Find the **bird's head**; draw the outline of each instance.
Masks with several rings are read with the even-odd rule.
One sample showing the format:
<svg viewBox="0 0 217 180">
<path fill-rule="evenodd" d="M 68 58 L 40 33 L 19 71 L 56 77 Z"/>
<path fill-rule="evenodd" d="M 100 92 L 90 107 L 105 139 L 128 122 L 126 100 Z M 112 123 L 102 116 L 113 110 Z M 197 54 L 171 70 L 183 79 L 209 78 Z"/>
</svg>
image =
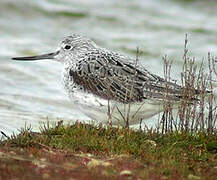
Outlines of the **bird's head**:
<svg viewBox="0 0 217 180">
<path fill-rule="evenodd" d="M 74 59 L 73 57 L 80 55 L 83 53 L 87 52 L 97 47 L 97 45 L 91 40 L 85 37 L 79 36 L 81 35 L 73 34 L 75 35 L 68 36 L 63 39 L 60 45 L 55 52 L 40 55 L 23 57 L 15 57 L 11 59 L 15 60 L 30 61 L 38 60 L 49 59 L 64 63 L 70 61 Z"/>
</svg>

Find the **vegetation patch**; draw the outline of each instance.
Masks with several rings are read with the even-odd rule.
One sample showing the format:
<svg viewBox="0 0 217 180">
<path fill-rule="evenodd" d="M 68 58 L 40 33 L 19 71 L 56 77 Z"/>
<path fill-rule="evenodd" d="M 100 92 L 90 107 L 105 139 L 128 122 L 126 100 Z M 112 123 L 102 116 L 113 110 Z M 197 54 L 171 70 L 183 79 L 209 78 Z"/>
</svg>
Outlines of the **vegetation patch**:
<svg viewBox="0 0 217 180">
<path fill-rule="evenodd" d="M 19 135 L 10 137 L 6 140 L 2 141 L 0 148 L 0 178 L 7 179 L 18 177 L 21 179 L 50 179 L 67 179 L 71 177 L 78 179 L 100 179 L 111 178 L 118 179 L 123 178 L 138 179 L 160 179 L 164 178 L 169 179 L 215 179 L 217 175 L 217 133 L 208 134 L 204 133 L 174 132 L 162 134 L 152 132 L 138 131 L 125 128 L 120 128 L 96 126 L 76 122 L 71 125 L 62 125 L 60 122 L 57 126 L 51 127 L 44 126 L 39 134 L 32 132 L 30 128 L 22 129 Z"/>
</svg>

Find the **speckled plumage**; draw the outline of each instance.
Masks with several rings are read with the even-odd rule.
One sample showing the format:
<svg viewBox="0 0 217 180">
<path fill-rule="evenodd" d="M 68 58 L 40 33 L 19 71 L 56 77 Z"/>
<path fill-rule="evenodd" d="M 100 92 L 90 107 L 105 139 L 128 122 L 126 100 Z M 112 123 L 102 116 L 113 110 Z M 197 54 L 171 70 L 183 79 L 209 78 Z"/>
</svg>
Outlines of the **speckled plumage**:
<svg viewBox="0 0 217 180">
<path fill-rule="evenodd" d="M 91 48 L 79 52 L 72 55 L 71 61 L 66 63 L 66 69 L 65 76 L 70 76 L 64 78 L 64 82 L 69 90 L 67 91 L 75 91 L 72 89 L 79 89 L 83 91 L 88 93 L 92 93 L 104 99 L 117 101 L 123 103 L 128 103 L 141 102 L 146 99 L 151 99 L 162 100 L 165 98 L 165 94 L 167 91 L 167 98 L 177 101 L 180 100 L 182 87 L 177 84 L 165 81 L 164 79 L 156 75 L 152 74 L 142 67 L 133 63 L 132 59 L 122 55 L 107 50 L 99 47 L 95 45 L 95 43 L 88 39 L 88 43 L 94 44 Z M 66 45 L 69 44 L 74 46 L 73 41 L 75 37 L 69 36 L 62 42 Z M 76 40 L 84 43 L 87 39 L 78 36 Z M 74 86 L 71 87 L 67 86 L 68 82 L 66 81 L 73 81 Z"/>
</svg>

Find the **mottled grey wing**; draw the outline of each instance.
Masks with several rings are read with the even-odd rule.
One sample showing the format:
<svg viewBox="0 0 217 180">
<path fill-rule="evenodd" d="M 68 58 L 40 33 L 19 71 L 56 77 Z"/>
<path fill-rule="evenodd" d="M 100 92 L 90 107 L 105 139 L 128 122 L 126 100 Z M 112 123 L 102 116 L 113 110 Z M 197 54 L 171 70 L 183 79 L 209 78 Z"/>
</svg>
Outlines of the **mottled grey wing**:
<svg viewBox="0 0 217 180">
<path fill-rule="evenodd" d="M 179 100 L 181 96 L 181 87 L 173 83 L 167 82 L 163 79 L 158 76 L 154 75 L 150 73 L 144 68 L 138 67 L 134 64 L 129 62 L 121 56 L 117 54 L 101 53 L 91 53 L 85 55 L 77 65 L 78 69 L 75 71 L 71 71 L 70 73 L 73 77 L 75 83 L 81 86 L 85 90 L 92 93 L 105 99 L 114 100 L 125 103 L 129 103 L 133 102 L 142 101 L 147 98 L 153 98 L 161 100 L 165 98 L 165 93 L 167 93 L 167 98 L 169 97 L 173 100 Z"/>
</svg>

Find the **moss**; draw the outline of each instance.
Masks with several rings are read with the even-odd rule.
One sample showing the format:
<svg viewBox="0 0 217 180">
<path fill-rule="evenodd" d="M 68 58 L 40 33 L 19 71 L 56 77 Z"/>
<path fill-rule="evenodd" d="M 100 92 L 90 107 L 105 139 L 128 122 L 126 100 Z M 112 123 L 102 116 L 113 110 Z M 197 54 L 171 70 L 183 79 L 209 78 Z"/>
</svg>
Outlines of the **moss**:
<svg viewBox="0 0 217 180">
<path fill-rule="evenodd" d="M 129 176 L 140 178 L 154 178 L 152 179 L 165 178 L 171 179 L 178 178 L 187 178 L 190 174 L 198 177 L 214 179 L 216 177 L 217 157 L 216 148 L 217 138 L 216 133 L 211 134 L 178 132 L 163 134 L 152 133 L 121 128 L 95 126 L 87 124 L 77 123 L 68 126 L 60 124 L 53 127 L 44 126 L 40 133 L 34 133 L 29 129 L 23 129 L 20 134 L 3 141 L 0 148 L 0 152 L 4 152 L 7 157 L 4 161 L 0 157 L 1 165 L 0 170 L 10 167 L 10 171 L 16 172 L 21 170 L 16 165 L 27 167 L 30 164 L 28 163 L 43 167 L 47 167 L 55 176 L 54 168 L 56 171 L 59 167 L 64 172 L 71 172 L 67 168 L 76 166 L 80 172 L 86 172 L 85 178 L 95 179 L 108 177 L 118 179 L 122 171 L 126 170 L 132 173 Z M 96 162 L 96 168 L 88 168 L 88 162 Z M 32 169 L 29 173 L 33 175 L 38 174 Z M 20 163 L 14 164 L 14 159 Z M 69 176 L 64 176 L 63 179 L 67 179 Z M 13 151 L 16 156 L 10 154 Z M 49 172 L 48 176 L 53 176 Z M 41 159 L 45 159 L 43 162 Z"/>
</svg>

